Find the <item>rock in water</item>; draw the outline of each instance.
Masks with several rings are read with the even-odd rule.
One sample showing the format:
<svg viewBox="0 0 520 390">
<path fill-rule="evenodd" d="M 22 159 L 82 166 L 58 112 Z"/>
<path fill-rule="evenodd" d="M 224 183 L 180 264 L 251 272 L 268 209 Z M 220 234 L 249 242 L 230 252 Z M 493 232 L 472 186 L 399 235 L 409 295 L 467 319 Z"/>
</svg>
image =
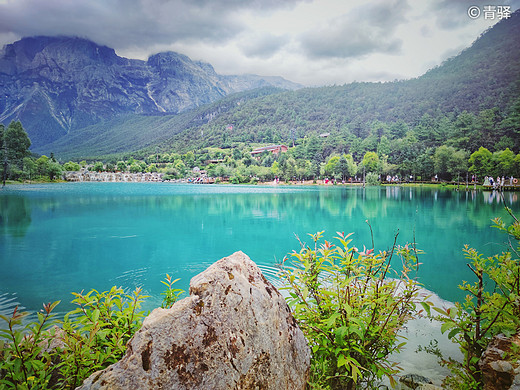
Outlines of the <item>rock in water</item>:
<svg viewBox="0 0 520 390">
<path fill-rule="evenodd" d="M 254 389 L 304 389 L 308 378 L 310 363 L 310 351 L 305 338 L 295 321 L 284 299 L 271 283 L 266 280 L 257 266 L 243 252 L 238 252 L 220 260 L 190 281 L 190 296 L 175 303 L 171 309 L 155 309 L 144 321 L 142 327 L 129 342 L 126 355 L 117 363 L 90 376 L 79 389 L 233 389 L 237 390 Z"/>
</svg>

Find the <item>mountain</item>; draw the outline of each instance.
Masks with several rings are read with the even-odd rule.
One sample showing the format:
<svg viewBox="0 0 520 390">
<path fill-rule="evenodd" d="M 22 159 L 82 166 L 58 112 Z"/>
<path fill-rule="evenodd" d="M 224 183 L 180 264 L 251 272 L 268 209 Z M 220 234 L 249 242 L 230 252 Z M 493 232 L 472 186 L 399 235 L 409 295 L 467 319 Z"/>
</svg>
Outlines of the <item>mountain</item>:
<svg viewBox="0 0 520 390">
<path fill-rule="evenodd" d="M 291 143 L 309 136 L 330 133 L 322 156 L 338 152 L 375 150 L 383 134 L 397 144 L 411 131 L 423 148 L 432 148 L 445 144 L 471 152 L 483 145 L 493 151 L 508 148 L 520 152 L 520 11 L 515 11 L 510 19 L 501 21 L 478 37 L 471 46 L 418 78 L 384 83 L 350 83 L 342 86 L 294 89 L 295 85 L 282 79 L 262 78 L 258 76 L 218 76 L 209 64 L 192 62 L 187 57 L 173 53 L 162 53 L 151 57 L 147 62 L 120 58 L 110 49 L 81 40 L 83 56 L 68 56 L 78 63 L 63 63 L 55 85 L 50 75 L 43 81 L 33 67 L 25 71 L 21 64 L 38 64 L 43 49 L 52 45 L 37 39 L 18 49 L 18 54 L 6 54 L 15 50 L 15 44 L 7 46 L 0 62 L 0 91 L 4 94 L 7 79 L 13 90 L 24 91 L 31 98 L 26 101 L 0 100 L 0 111 L 19 114 L 33 141 L 45 135 L 46 124 L 66 119 L 69 105 L 74 121 L 52 142 L 48 139 L 36 143 L 32 150 L 47 155 L 52 152 L 62 159 L 106 157 L 112 154 L 148 155 L 158 150 L 168 152 L 185 152 L 211 146 L 228 146 L 237 143 Z M 43 85 L 66 91 L 61 80 L 69 78 L 69 99 L 60 99 L 44 90 Z M 247 87 L 258 87 L 266 84 L 278 86 L 285 90 L 270 87 L 246 91 L 236 94 L 231 92 Z M 91 93 L 79 94 L 75 81 L 82 77 L 81 86 L 89 86 Z M 54 68 L 51 61 L 49 66 L 39 65 L 40 72 L 44 73 Z M 218 100 L 204 105 L 207 95 L 215 96 Z M 173 111 L 172 100 L 178 105 L 184 102 L 184 108 Z M 188 94 L 192 94 L 191 100 L 182 100 Z M 86 112 L 99 115 L 92 119 Z M 4 108 L 8 101 L 13 110 Z M 72 68 L 77 69 L 78 75 L 70 72 Z M 163 110 L 177 113 L 171 116 Z M 0 121 L 7 122 L 4 113 Z M 33 73 L 35 83 L 29 82 Z"/>
<path fill-rule="evenodd" d="M 36 153 L 49 155 L 51 152 L 62 160 L 74 159 L 79 160 L 86 158 L 105 159 L 117 154 L 125 154 L 134 153 L 149 146 L 154 151 L 155 145 L 165 142 L 177 133 L 189 128 L 197 128 L 209 122 L 228 111 L 253 99 L 282 91 L 280 88 L 264 87 L 228 95 L 216 102 L 174 115 L 142 115 L 130 114 L 117 116 L 110 120 L 103 121 L 83 128 L 73 129 L 66 135 L 51 143 L 31 149 Z"/>
<path fill-rule="evenodd" d="M 341 86 L 299 89 L 260 97 L 223 113 L 210 122 L 197 128 L 190 128 L 176 134 L 159 147 L 164 150 L 170 149 L 184 151 L 237 142 L 258 143 L 287 142 L 313 134 L 331 133 L 328 140 L 331 149 L 348 151 L 353 142 L 365 142 L 371 151 L 385 132 L 400 138 L 404 136 L 409 128 L 414 130 L 425 147 L 435 147 L 449 141 L 446 136 L 454 137 L 449 144 L 471 152 L 483 145 L 496 151 L 495 144 L 502 140 L 501 147 L 520 148 L 520 126 L 513 118 L 520 118 L 520 40 L 520 9 L 508 19 L 504 19 L 483 33 L 470 47 L 419 77 L 414 79 L 382 83 L 357 82 Z M 481 128 L 478 133 L 486 136 L 470 137 L 467 129 L 472 126 Z M 228 123 L 233 125 L 232 131 L 227 130 Z"/>
<path fill-rule="evenodd" d="M 27 38 L 5 46 L 0 54 L 0 122 L 8 123 L 12 120 L 21 120 L 29 135 L 35 149 L 57 140 L 74 130 L 115 118 L 121 115 L 134 114 L 155 115 L 180 113 L 215 101 L 229 94 L 261 87 L 272 86 L 289 89 L 302 87 L 282 78 L 251 75 L 227 76 L 217 74 L 210 64 L 192 60 L 183 54 L 168 52 L 151 55 L 147 61 L 123 58 L 117 55 L 114 50 L 82 38 L 40 36 Z"/>
</svg>

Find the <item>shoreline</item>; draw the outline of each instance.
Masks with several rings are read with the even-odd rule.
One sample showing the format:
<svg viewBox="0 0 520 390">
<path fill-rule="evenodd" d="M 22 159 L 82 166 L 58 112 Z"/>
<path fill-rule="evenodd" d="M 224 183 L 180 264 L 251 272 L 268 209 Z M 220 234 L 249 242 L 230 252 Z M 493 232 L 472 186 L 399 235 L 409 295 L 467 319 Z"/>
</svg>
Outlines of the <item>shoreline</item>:
<svg viewBox="0 0 520 390">
<path fill-rule="evenodd" d="M 335 187 L 362 187 L 363 183 L 358 181 L 346 182 L 334 182 L 321 179 L 316 180 L 280 181 L 276 181 L 272 180 L 264 182 L 234 184 L 227 180 L 222 180 L 214 179 L 210 182 L 195 182 L 193 177 L 168 181 L 158 180 L 127 180 L 123 181 L 103 180 L 64 180 L 66 179 L 50 180 L 10 181 L 6 181 L 6 186 L 15 185 L 56 184 L 84 182 L 124 183 L 163 183 L 172 184 L 215 185 L 226 185 L 253 186 L 257 185 L 266 186 L 312 186 Z M 453 189 L 457 191 L 463 190 L 466 191 L 473 190 L 486 191 L 496 191 L 500 192 L 505 191 L 520 191 L 520 185 L 504 186 L 504 188 L 491 188 L 480 183 L 432 182 L 424 182 L 381 182 L 376 185 L 369 185 L 365 183 L 365 187 L 375 187 L 379 186 L 384 187 L 439 188 Z"/>
</svg>

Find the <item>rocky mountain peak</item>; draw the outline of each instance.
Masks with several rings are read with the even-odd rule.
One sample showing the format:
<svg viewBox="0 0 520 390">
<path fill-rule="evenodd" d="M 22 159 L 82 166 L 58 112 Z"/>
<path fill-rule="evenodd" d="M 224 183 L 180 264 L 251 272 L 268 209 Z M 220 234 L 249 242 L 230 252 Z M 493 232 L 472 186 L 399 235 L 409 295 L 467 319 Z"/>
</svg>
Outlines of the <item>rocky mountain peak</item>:
<svg viewBox="0 0 520 390">
<path fill-rule="evenodd" d="M 50 37 L 40 36 L 34 37 L 24 38 L 12 44 L 7 45 L 3 50 L 2 60 L 14 63 L 15 67 L 10 67 L 19 73 L 44 66 L 51 67 L 59 67 L 66 71 L 73 71 L 83 67 L 95 65 L 108 66 L 125 63 L 124 59 L 117 56 L 114 50 L 105 46 L 101 46 L 83 38 L 71 37 Z"/>
<path fill-rule="evenodd" d="M 4 47 L 0 55 L 0 123 L 7 123 L 13 120 L 21 120 L 31 139 L 34 147 L 41 146 L 59 139 L 71 130 L 81 128 L 119 115 L 131 113 L 152 115 L 163 113 L 179 113 L 219 99 L 230 93 L 243 91 L 266 85 L 294 89 L 300 86 L 285 80 L 264 79 L 260 76 L 238 76 L 234 78 L 218 75 L 210 64 L 192 60 L 183 54 L 172 52 L 164 52 L 150 56 L 147 62 L 119 57 L 113 49 L 79 37 L 54 37 L 38 36 L 25 38 Z"/>
<path fill-rule="evenodd" d="M 210 64 L 199 61 L 193 61 L 185 55 L 175 52 L 168 51 L 170 52 L 163 52 L 150 56 L 147 62 L 147 65 L 154 69 L 163 76 L 181 77 L 185 77 L 192 74 L 196 74 L 216 77 L 217 75 L 213 68 Z"/>
</svg>

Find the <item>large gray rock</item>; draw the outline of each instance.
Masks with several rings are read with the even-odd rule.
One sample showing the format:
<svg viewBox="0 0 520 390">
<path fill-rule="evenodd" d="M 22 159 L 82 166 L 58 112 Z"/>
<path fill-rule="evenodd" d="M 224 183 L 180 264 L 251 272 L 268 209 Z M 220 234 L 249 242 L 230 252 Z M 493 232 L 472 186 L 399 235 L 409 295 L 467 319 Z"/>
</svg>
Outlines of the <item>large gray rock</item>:
<svg viewBox="0 0 520 390">
<path fill-rule="evenodd" d="M 190 285 L 190 296 L 178 302 L 170 309 L 155 309 L 144 321 L 142 327 L 129 342 L 127 352 L 121 361 L 89 377 L 79 389 L 237 389 L 287 389 L 296 390 L 305 388 L 310 366 L 310 352 L 304 335 L 298 327 L 284 299 L 271 283 L 266 280 L 257 266 L 243 252 L 238 252 L 220 260 L 192 279 Z"/>
</svg>

